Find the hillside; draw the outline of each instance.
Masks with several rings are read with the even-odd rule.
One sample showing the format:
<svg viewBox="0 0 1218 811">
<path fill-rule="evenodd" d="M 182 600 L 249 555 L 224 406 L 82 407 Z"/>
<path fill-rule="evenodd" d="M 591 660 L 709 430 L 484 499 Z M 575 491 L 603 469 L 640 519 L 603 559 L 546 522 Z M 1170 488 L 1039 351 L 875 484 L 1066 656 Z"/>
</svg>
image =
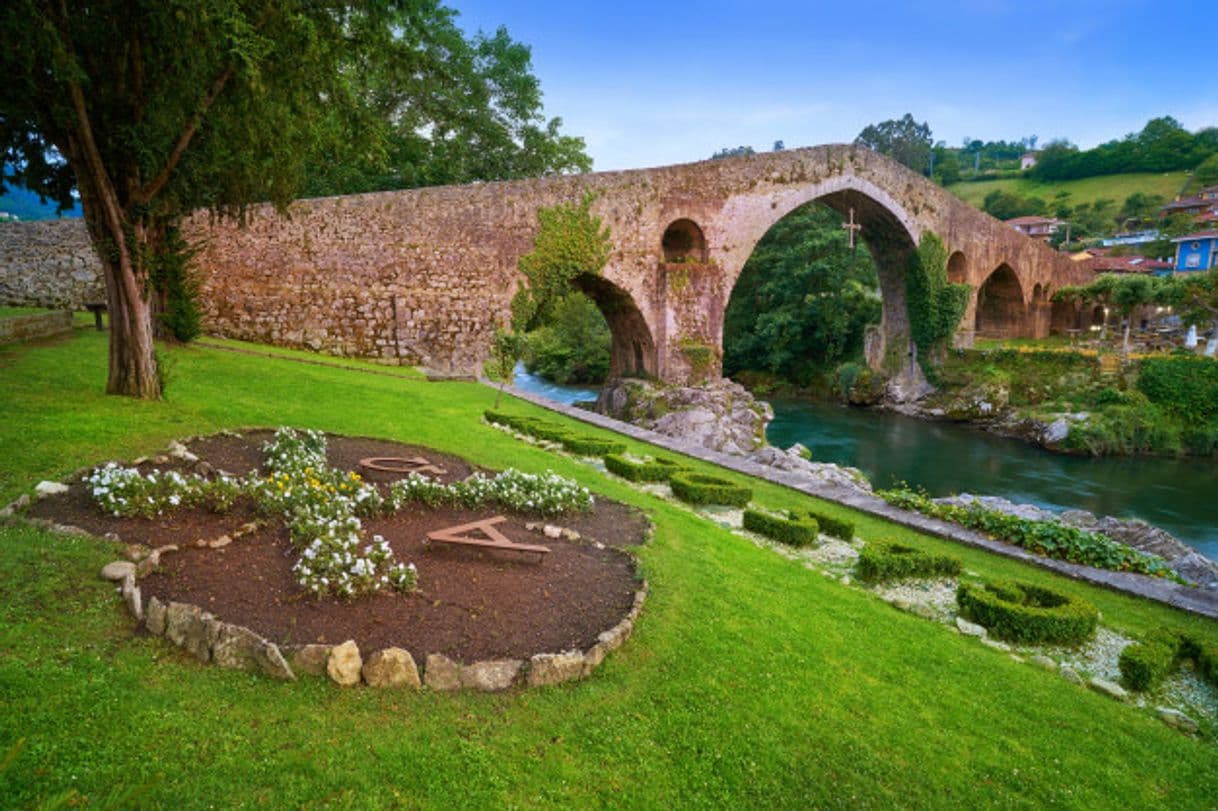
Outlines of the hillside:
<svg viewBox="0 0 1218 811">
<path fill-rule="evenodd" d="M 1169 201 L 1178 194 L 1189 177 L 1186 171 L 1163 173 L 1139 173 L 1098 176 L 1067 181 L 1042 182 L 1024 178 L 1000 179 L 977 182 L 962 182 L 946 187 L 961 199 L 980 209 L 986 195 L 996 190 L 1002 190 L 1022 196 L 1036 196 L 1050 203 L 1059 192 L 1070 192 L 1069 203 L 1073 206 L 1106 198 L 1113 200 L 1119 205 L 1130 195 L 1136 192 L 1161 195 Z"/>
</svg>

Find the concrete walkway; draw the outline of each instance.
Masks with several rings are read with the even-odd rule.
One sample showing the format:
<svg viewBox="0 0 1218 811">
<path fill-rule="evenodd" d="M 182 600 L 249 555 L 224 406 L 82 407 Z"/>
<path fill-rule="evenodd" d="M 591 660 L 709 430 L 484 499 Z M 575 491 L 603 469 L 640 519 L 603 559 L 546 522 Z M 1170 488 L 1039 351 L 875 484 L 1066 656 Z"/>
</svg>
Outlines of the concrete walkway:
<svg viewBox="0 0 1218 811">
<path fill-rule="evenodd" d="M 1167 580 L 1130 573 L 1104 570 L 1035 555 L 1017 546 L 995 540 L 961 526 L 895 507 L 875 496 L 858 491 L 813 481 L 794 473 L 765 466 L 741 457 L 725 454 L 579 408 L 565 405 L 509 386 L 504 390 L 517 398 L 554 412 L 740 473 L 766 480 L 936 537 L 980 548 L 1050 570 L 1074 579 L 1160 602 L 1191 613 L 1218 619 L 1218 592 L 1184 586 Z"/>
</svg>

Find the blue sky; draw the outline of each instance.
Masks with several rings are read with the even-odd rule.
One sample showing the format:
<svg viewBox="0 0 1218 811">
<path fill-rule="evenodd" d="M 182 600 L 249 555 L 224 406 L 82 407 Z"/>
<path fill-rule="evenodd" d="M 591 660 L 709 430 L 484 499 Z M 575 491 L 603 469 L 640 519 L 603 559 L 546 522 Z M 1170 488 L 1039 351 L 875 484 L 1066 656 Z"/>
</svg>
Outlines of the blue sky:
<svg viewBox="0 0 1218 811">
<path fill-rule="evenodd" d="M 1124 0 L 1059 0 L 1055 2 L 992 0 L 886 3 L 858 0 L 835 2 L 684 3 L 630 0 L 593 4 L 541 1 L 448 0 L 468 30 L 506 25 L 512 37 L 531 45 L 535 72 L 541 81 L 548 115 L 562 116 L 567 132 L 585 137 L 597 171 L 702 160 L 720 147 L 747 144 L 763 150 L 780 138 L 790 147 L 852 140 L 867 124 L 909 113 L 930 123 L 936 139 L 957 147 L 965 136 L 994 139 L 1066 137 L 1085 148 L 1138 129 L 1152 116 L 1173 115 L 1191 130 L 1218 125 L 1218 73 L 1212 70 L 1213 32 L 1218 13 L 1210 3 Z"/>
</svg>

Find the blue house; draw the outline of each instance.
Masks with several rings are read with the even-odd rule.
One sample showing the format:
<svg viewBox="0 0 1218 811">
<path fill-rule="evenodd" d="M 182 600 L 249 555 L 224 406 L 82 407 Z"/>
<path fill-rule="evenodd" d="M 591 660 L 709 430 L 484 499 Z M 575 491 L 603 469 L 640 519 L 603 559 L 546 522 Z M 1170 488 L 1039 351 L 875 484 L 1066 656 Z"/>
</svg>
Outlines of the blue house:
<svg viewBox="0 0 1218 811">
<path fill-rule="evenodd" d="M 1207 231 L 1183 236 L 1172 240 L 1177 246 L 1176 260 L 1174 267 L 1175 272 L 1205 271 L 1218 266 L 1218 231 Z"/>
</svg>

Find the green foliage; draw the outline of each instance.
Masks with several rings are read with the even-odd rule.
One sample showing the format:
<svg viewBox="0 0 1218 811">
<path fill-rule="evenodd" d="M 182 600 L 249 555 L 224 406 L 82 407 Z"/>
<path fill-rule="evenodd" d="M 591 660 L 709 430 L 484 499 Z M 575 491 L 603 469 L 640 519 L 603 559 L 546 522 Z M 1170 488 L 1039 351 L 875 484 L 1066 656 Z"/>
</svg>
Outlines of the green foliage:
<svg viewBox="0 0 1218 811">
<path fill-rule="evenodd" d="M 868 126 L 856 137 L 854 143 L 888 156 L 919 174 L 927 174 L 932 154 L 933 135 L 927 122 L 918 123 L 908 112 L 902 119 L 892 119 Z"/>
<path fill-rule="evenodd" d="M 864 547 L 857 562 L 856 573 L 861 580 L 868 582 L 879 582 L 912 578 L 955 577 L 961 572 L 962 564 L 959 559 L 951 556 L 932 553 L 890 541 L 871 541 Z"/>
<path fill-rule="evenodd" d="M 1192 356 L 1147 357 L 1141 361 L 1137 384 L 1138 388 L 1152 403 L 1194 425 L 1206 423 L 1218 419 L 1218 362 L 1211 358 Z"/>
<path fill-rule="evenodd" d="M 846 541 L 850 541 L 855 537 L 856 528 L 853 522 L 835 517 L 821 511 L 808 511 L 808 515 L 818 523 L 821 532 Z"/>
<path fill-rule="evenodd" d="M 726 147 L 718 150 L 711 155 L 711 159 L 721 159 L 740 156 L 744 156 L 756 154 L 754 149 L 750 146 L 744 145 L 731 148 Z"/>
<path fill-rule="evenodd" d="M 1218 688 L 1218 644 L 1211 639 L 1198 634 L 1183 634 L 1167 628 L 1159 628 L 1152 631 L 1140 640 L 1126 647 L 1120 655 L 1119 664 L 1124 683 L 1132 689 L 1140 691 L 1150 690 L 1174 671 L 1179 663 L 1185 660 L 1192 660 L 1199 676 Z"/>
<path fill-rule="evenodd" d="M 902 509 L 913 510 L 935 518 L 954 522 L 986 534 L 996 539 L 1017 545 L 1037 554 L 1103 569 L 1134 572 L 1173 579 L 1179 579 L 1162 558 L 1139 551 L 1113 541 L 1105 535 L 1086 531 L 1054 521 L 1038 521 L 1020 518 L 1000 511 L 986 509 L 976 501 L 966 507 L 935 502 L 928 495 L 900 487 L 876 493 L 887 502 Z"/>
<path fill-rule="evenodd" d="M 845 360 L 861 357 L 866 325 L 879 322 L 881 315 L 878 277 L 872 258 L 866 250 L 850 250 L 839 214 L 814 202 L 798 208 L 780 220 L 761 238 L 745 265 L 732 292 L 724 318 L 724 373 L 733 377 L 747 370 L 769 372 L 802 385 Z"/>
<path fill-rule="evenodd" d="M 535 417 L 510 415 L 494 410 L 486 410 L 483 417 L 489 422 L 508 427 L 520 433 L 540 440 L 557 442 L 561 442 L 569 438 L 568 431 L 558 424 Z"/>
<path fill-rule="evenodd" d="M 513 326 L 517 331 L 526 331 L 537 326 L 550 308 L 554 307 L 561 298 L 571 293 L 573 283 L 581 275 L 599 275 L 608 260 L 612 247 L 608 228 L 603 226 L 600 218 L 591 214 L 592 194 L 585 194 L 578 203 L 561 203 L 538 211 L 539 228 L 533 242 L 533 249 L 520 257 L 518 266 L 527 281 L 512 300 Z"/>
<path fill-rule="evenodd" d="M 715 348 L 706 343 L 689 339 L 683 339 L 679 344 L 679 349 L 689 364 L 692 373 L 695 378 L 705 377 L 713 368 L 716 358 Z"/>
<path fill-rule="evenodd" d="M 780 516 L 754 509 L 745 509 L 743 515 L 743 528 L 786 544 L 799 547 L 813 545 L 817 542 L 819 530 L 818 522 L 809 516 L 790 512 L 785 516 Z"/>
<path fill-rule="evenodd" d="M 962 582 L 957 589 L 957 602 L 963 615 L 984 627 L 997 637 L 1023 643 L 1075 644 L 1093 636 L 1098 620 L 1098 612 L 1094 605 L 1080 598 L 1064 594 L 1029 583 L 1005 581 L 989 581 L 980 586 Z"/>
<path fill-rule="evenodd" d="M 984 199 L 982 209 L 997 219 L 1007 220 L 1023 216 L 1046 214 L 1047 204 L 1042 198 L 1030 196 L 1024 197 L 1008 191 L 997 189 L 988 193 Z"/>
<path fill-rule="evenodd" d="M 1190 133 L 1170 116 L 1150 120 L 1141 132 L 1131 134 L 1122 139 L 1110 141 L 1083 152 L 1065 140 L 1048 143 L 1030 173 L 1038 179 L 1058 180 L 1134 172 L 1163 172 L 1194 167 L 1218 151 L 1211 137 L 1204 131 Z"/>
<path fill-rule="evenodd" d="M 192 271 L 192 263 L 199 248 L 188 245 L 177 228 L 170 228 L 158 251 L 148 259 L 149 280 L 161 303 L 160 311 L 157 315 L 163 328 L 175 339 L 183 343 L 193 341 L 201 333 L 201 315 L 198 304 L 198 283 Z"/>
<path fill-rule="evenodd" d="M 560 440 L 565 450 L 581 456 L 603 456 L 607 454 L 619 454 L 625 451 L 625 444 L 618 441 L 589 436 L 573 436 L 567 435 Z"/>
<path fill-rule="evenodd" d="M 906 298 L 912 338 L 919 351 L 919 361 L 924 368 L 932 366 L 932 360 L 937 351 L 942 350 L 953 335 L 966 309 L 971 289 L 967 284 L 949 283 L 946 270 L 948 258 L 947 251 L 941 239 L 928 230 L 922 237 L 917 253 L 912 257 L 906 276 Z"/>
<path fill-rule="evenodd" d="M 524 361 L 530 372 L 560 384 L 601 383 L 606 379 L 610 365 L 611 334 L 606 321 L 593 301 L 581 293 L 571 292 L 558 298 L 548 314 L 543 316 L 544 324 L 526 335 Z"/>
<path fill-rule="evenodd" d="M 1194 180 L 1199 184 L 1204 187 L 1218 184 L 1218 152 L 1211 155 L 1199 164 L 1194 170 Z"/>
<path fill-rule="evenodd" d="M 617 453 L 604 456 L 604 462 L 607 470 L 614 474 L 633 482 L 667 482 L 676 471 L 683 469 L 679 463 L 659 457 L 645 460 L 634 460 Z"/>
<path fill-rule="evenodd" d="M 683 501 L 693 504 L 710 504 L 745 507 L 752 498 L 752 489 L 738 485 L 719 477 L 680 470 L 670 475 L 669 482 L 674 495 Z"/>
<path fill-rule="evenodd" d="M 1133 643 L 1122 650 L 1118 662 L 1124 684 L 1131 689 L 1141 691 L 1152 689 L 1176 667 L 1181 652 L 1182 642 L 1177 635 L 1165 629 L 1160 629 L 1138 642 Z"/>
</svg>

